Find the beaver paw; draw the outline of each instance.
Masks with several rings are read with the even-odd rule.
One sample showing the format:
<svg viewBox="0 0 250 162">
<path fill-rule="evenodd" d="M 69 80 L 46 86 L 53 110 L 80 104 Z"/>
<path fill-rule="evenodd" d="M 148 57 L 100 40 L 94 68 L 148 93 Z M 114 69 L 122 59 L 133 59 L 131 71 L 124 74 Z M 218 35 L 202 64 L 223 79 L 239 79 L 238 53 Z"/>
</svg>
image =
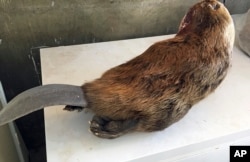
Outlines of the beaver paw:
<svg viewBox="0 0 250 162">
<path fill-rule="evenodd" d="M 90 131 L 95 135 L 99 137 L 104 138 L 111 139 L 116 138 L 133 130 L 134 130 L 138 122 L 137 120 L 110 120 L 106 118 L 103 118 L 95 115 L 90 123 Z"/>
</svg>

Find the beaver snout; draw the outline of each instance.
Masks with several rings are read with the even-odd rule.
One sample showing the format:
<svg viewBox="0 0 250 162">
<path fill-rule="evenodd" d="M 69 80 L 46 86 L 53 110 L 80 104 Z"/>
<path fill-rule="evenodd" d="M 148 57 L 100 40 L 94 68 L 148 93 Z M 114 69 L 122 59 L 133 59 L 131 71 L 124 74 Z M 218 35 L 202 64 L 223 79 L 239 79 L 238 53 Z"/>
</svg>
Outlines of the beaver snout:
<svg viewBox="0 0 250 162">
<path fill-rule="evenodd" d="M 218 10 L 221 6 L 220 2 L 219 2 L 216 0 L 204 0 L 204 4 L 203 2 L 202 7 L 208 7 L 212 9 L 213 10 Z"/>
<path fill-rule="evenodd" d="M 218 10 L 220 8 L 220 4 L 218 3 L 214 4 L 208 4 L 209 7 L 214 10 Z"/>
</svg>

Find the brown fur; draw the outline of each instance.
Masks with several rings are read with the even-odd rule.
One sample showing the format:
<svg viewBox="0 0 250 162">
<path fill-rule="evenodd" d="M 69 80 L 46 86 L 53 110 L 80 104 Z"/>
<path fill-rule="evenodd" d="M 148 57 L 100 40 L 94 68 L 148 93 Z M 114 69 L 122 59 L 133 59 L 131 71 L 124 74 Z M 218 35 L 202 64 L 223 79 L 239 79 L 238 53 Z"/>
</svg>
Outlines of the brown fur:
<svg viewBox="0 0 250 162">
<path fill-rule="evenodd" d="M 104 73 L 101 78 L 89 83 L 84 84 L 82 87 L 88 102 L 87 108 L 92 109 L 96 114 L 91 123 L 90 129 L 97 136 L 105 138 L 114 138 L 132 130 L 139 131 L 151 131 L 162 130 L 183 117 L 193 105 L 201 100 L 214 91 L 226 76 L 230 64 L 230 60 L 234 38 L 232 20 L 226 8 L 220 3 L 214 0 L 205 0 L 192 7 L 183 19 L 180 25 L 177 35 L 173 38 L 158 42 L 149 47 L 145 52 L 128 62 L 113 68 Z M 70 109 L 69 105 L 66 109 Z"/>
</svg>

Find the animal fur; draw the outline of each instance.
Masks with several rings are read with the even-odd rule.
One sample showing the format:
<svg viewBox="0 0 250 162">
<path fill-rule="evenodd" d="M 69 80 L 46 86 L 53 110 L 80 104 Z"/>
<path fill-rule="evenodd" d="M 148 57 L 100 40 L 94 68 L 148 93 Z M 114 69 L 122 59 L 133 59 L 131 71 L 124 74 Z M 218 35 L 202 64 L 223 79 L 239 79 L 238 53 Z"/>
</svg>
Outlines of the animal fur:
<svg viewBox="0 0 250 162">
<path fill-rule="evenodd" d="M 189 111 L 191 107 L 214 91 L 221 83 L 225 77 L 231 64 L 231 57 L 234 40 L 234 29 L 233 22 L 229 13 L 222 3 L 215 0 L 204 0 L 192 6 L 181 22 L 178 32 L 175 37 L 155 43 L 140 55 L 125 63 L 111 69 L 104 73 L 100 78 L 81 86 L 88 102 L 86 107 L 94 111 L 95 115 L 90 125 L 90 130 L 97 136 L 104 138 L 115 138 L 132 131 L 144 131 L 148 132 L 161 130 L 178 121 Z M 66 110 L 82 109 L 78 107 L 66 106 Z"/>
</svg>

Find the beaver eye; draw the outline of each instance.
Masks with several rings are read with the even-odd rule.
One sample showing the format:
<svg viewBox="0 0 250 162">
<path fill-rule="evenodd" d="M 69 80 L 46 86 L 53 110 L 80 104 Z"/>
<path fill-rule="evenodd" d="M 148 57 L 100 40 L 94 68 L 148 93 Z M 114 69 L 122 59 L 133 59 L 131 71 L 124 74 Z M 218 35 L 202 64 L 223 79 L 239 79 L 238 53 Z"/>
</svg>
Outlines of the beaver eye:
<svg viewBox="0 0 250 162">
<path fill-rule="evenodd" d="M 209 4 L 208 6 L 214 10 L 218 10 L 220 8 L 220 4 L 218 3 L 214 4 Z"/>
</svg>

